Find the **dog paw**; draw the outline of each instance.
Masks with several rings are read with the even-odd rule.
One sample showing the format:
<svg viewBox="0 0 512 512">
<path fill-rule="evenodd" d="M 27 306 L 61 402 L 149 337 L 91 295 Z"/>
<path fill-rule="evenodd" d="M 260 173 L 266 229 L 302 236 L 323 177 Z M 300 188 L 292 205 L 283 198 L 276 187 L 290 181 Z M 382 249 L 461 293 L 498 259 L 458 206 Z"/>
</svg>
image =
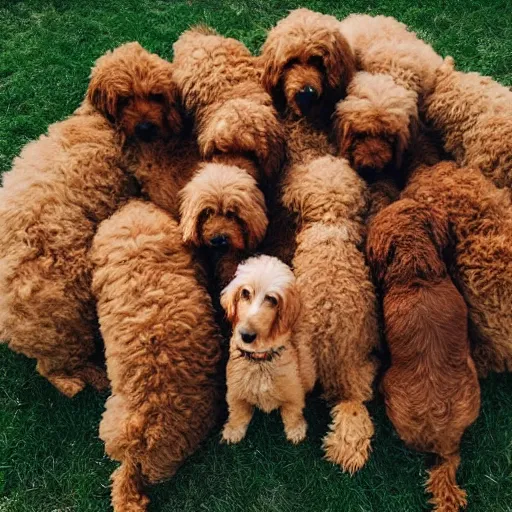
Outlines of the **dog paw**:
<svg viewBox="0 0 512 512">
<path fill-rule="evenodd" d="M 104 370 L 97 366 L 92 364 L 87 364 L 81 371 L 81 377 L 98 391 L 104 391 L 110 387 L 110 382 Z"/>
<path fill-rule="evenodd" d="M 229 444 L 234 444 L 238 443 L 246 436 L 247 426 L 233 427 L 228 424 L 224 428 L 222 434 L 222 442 Z"/>
<path fill-rule="evenodd" d="M 374 427 L 366 407 L 362 403 L 352 402 L 342 402 L 331 410 L 333 421 L 330 427 L 330 432 L 324 439 L 323 444 L 326 459 L 340 466 L 343 470 L 352 474 L 362 468 L 368 459 L 371 448 L 371 441 L 374 431 Z"/>
<path fill-rule="evenodd" d="M 86 384 L 83 379 L 79 377 L 59 376 L 52 376 L 47 378 L 59 391 L 69 398 L 72 398 L 81 391 L 83 390 Z"/>
<path fill-rule="evenodd" d="M 307 428 L 307 424 L 305 420 L 294 427 L 286 429 L 285 432 L 287 440 L 293 443 L 293 444 L 297 444 L 303 441 L 306 437 Z"/>
</svg>

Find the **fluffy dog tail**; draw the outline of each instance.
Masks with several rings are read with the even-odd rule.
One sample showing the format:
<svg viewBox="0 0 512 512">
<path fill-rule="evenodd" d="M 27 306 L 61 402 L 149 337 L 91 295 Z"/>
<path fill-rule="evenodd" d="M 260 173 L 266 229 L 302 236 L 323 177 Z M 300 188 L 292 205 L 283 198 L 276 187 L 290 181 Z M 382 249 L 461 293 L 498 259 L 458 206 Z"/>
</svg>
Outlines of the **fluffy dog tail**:
<svg viewBox="0 0 512 512">
<path fill-rule="evenodd" d="M 371 448 L 371 439 L 374 433 L 374 427 L 367 409 L 363 403 L 353 400 L 339 402 L 331 411 L 332 422 L 330 426 L 330 431 L 324 439 L 323 444 L 326 459 L 341 466 L 343 470 L 352 474 L 362 468 L 368 458 Z"/>
<path fill-rule="evenodd" d="M 466 492 L 459 487 L 456 482 L 456 472 L 460 462 L 460 455 L 458 453 L 440 457 L 440 463 L 433 468 L 429 473 L 429 477 L 426 484 L 426 488 L 433 496 L 429 502 L 435 506 L 434 510 L 438 512 L 455 512 L 467 505 Z"/>
<path fill-rule="evenodd" d="M 142 492 L 143 484 L 140 472 L 138 466 L 131 460 L 129 459 L 124 461 L 120 466 L 112 475 L 112 505 L 115 512 L 145 512 L 149 503 L 149 498 Z"/>
</svg>

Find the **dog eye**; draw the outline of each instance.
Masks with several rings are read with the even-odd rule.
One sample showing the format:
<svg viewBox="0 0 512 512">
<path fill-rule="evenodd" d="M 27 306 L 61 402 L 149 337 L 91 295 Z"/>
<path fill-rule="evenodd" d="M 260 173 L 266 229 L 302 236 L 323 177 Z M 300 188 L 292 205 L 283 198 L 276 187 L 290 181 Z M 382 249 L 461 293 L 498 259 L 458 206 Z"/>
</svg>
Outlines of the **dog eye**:
<svg viewBox="0 0 512 512">
<path fill-rule="evenodd" d="M 150 94 L 149 96 L 149 100 L 155 102 L 160 103 L 164 103 L 165 101 L 165 96 L 162 94 Z"/>
<path fill-rule="evenodd" d="M 228 210 L 225 215 L 227 219 L 234 219 L 236 216 L 235 212 L 234 212 L 230 210 Z"/>
<path fill-rule="evenodd" d="M 266 294 L 265 299 L 269 304 L 272 307 L 276 307 L 278 304 L 278 300 L 273 296 L 267 295 Z"/>
<path fill-rule="evenodd" d="M 313 56 L 308 59 L 308 64 L 317 68 L 318 69 L 323 69 L 324 67 L 324 62 L 322 57 L 320 56 Z"/>
<path fill-rule="evenodd" d="M 207 218 L 208 218 L 214 215 L 214 210 L 210 208 L 206 208 L 202 213 L 203 216 Z"/>
<path fill-rule="evenodd" d="M 121 110 L 127 106 L 130 100 L 130 97 L 126 96 L 122 96 L 118 98 L 117 103 L 117 107 L 120 111 Z"/>
<path fill-rule="evenodd" d="M 249 290 L 245 288 L 241 290 L 241 298 L 245 300 L 249 300 L 251 295 Z"/>
</svg>

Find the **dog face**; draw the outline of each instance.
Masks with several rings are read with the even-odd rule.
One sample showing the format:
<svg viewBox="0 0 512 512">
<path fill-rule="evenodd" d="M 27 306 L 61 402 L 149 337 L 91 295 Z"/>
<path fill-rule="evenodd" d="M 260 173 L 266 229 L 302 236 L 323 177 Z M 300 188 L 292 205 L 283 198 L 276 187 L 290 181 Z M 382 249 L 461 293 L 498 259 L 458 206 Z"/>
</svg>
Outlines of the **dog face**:
<svg viewBox="0 0 512 512">
<path fill-rule="evenodd" d="M 262 50 L 262 60 L 264 64 L 263 85 L 272 96 L 277 107 L 281 110 L 286 109 L 298 117 L 306 116 L 310 117 L 330 115 L 335 104 L 344 96 L 346 88 L 355 71 L 355 59 L 348 43 L 339 31 L 339 22 L 333 17 L 319 14 L 305 9 L 298 9 L 282 20 L 270 32 Z"/>
<path fill-rule="evenodd" d="M 348 97 L 337 105 L 335 115 L 335 131 L 340 154 L 349 160 L 352 167 L 364 178 L 371 183 L 388 172 L 394 172 L 401 167 L 403 155 L 417 129 L 418 118 L 416 93 L 395 84 L 392 78 L 386 75 L 373 75 L 360 71 L 348 87 Z"/>
<path fill-rule="evenodd" d="M 217 250 L 253 250 L 263 239 L 268 223 L 264 197 L 253 177 L 239 167 L 210 163 L 202 167 L 180 193 L 180 220 L 184 241 L 197 246 L 205 246 Z"/>
<path fill-rule="evenodd" d="M 149 53 L 137 43 L 127 43 L 99 58 L 92 71 L 87 94 L 88 101 L 104 115 L 127 137 L 145 143 L 160 139 L 166 140 L 180 132 L 182 128 L 182 118 L 179 111 L 179 100 L 178 91 L 172 77 L 173 65 L 154 54 Z"/>
<path fill-rule="evenodd" d="M 255 355 L 279 349 L 287 341 L 282 339 L 283 335 L 290 332 L 298 317 L 300 309 L 299 295 L 293 274 L 290 268 L 278 259 L 270 256 L 258 256 L 250 259 L 239 265 L 233 281 L 224 289 L 221 295 L 221 305 L 225 309 L 227 318 L 233 326 L 232 346 Z"/>
<path fill-rule="evenodd" d="M 444 212 L 429 205 L 424 205 L 409 199 L 402 199 L 390 205 L 376 215 L 370 226 L 367 242 L 367 255 L 373 272 L 377 281 L 382 284 L 393 279 L 408 283 L 418 278 L 430 279 L 445 275 L 446 269 L 443 259 L 443 252 L 449 244 L 449 232 L 447 216 Z"/>
</svg>

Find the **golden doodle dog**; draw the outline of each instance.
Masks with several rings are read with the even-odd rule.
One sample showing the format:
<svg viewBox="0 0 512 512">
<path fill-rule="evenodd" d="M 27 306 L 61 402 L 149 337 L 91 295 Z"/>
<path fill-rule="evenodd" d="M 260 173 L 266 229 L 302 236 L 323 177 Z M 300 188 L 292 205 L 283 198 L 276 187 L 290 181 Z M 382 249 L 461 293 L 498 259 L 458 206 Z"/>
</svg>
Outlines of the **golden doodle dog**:
<svg viewBox="0 0 512 512">
<path fill-rule="evenodd" d="M 295 238 L 296 249 L 292 262 L 303 306 L 296 328 L 297 344 L 310 344 L 315 357 L 319 380 L 330 403 L 335 405 L 331 412 L 333 421 L 324 442 L 326 457 L 351 473 L 360 469 L 368 459 L 374 427 L 364 403 L 372 397 L 372 385 L 376 369 L 371 353 L 378 343 L 375 294 L 367 266 L 360 248 L 363 237 L 363 220 L 367 205 L 365 184 L 345 160 L 332 156 L 334 150 L 328 140 L 329 118 L 353 75 L 354 64 L 349 47 L 338 29 L 338 22 L 334 18 L 299 8 L 271 29 L 263 48 L 261 57 L 264 68 L 263 82 L 281 110 L 287 138 L 289 158 L 280 187 L 281 207 L 292 221 L 285 233 L 276 232 L 283 224 L 269 225 L 269 239 L 286 239 L 292 231 Z M 278 242 L 275 248 L 278 255 L 281 246 Z"/>
<path fill-rule="evenodd" d="M 111 96 L 98 97 L 98 75 L 103 73 L 115 81 L 116 73 L 109 65 L 105 71 L 101 58 L 94 67 L 85 100 L 71 117 L 50 127 L 47 134 L 28 144 L 15 160 L 11 171 L 6 173 L 0 194 L 0 330 L 2 339 L 6 339 L 11 349 L 37 359 L 37 370 L 65 395 L 72 397 L 88 383 L 99 389 L 107 388 L 108 384 L 104 371 L 89 360 L 96 350 L 95 339 L 98 330 L 94 302 L 91 292 L 91 265 L 88 253 L 92 239 L 99 223 L 111 215 L 122 202 L 134 192 L 132 181 L 122 165 L 124 138 L 96 107 L 101 103 L 114 114 L 123 107 Z M 132 132 L 138 128 L 127 109 L 127 122 Z M 131 49 L 139 46 L 135 43 L 118 51 L 131 53 Z M 167 87 L 163 81 L 162 92 Z"/>
<path fill-rule="evenodd" d="M 444 213 L 429 204 L 421 204 L 410 199 L 402 199 L 381 211 L 371 223 L 367 243 L 367 254 L 383 296 L 383 309 L 386 337 L 391 356 L 391 366 L 385 373 L 382 384 L 387 413 L 402 440 L 414 449 L 437 454 L 437 464 L 430 472 L 426 488 L 433 496 L 431 502 L 437 512 L 455 512 L 466 505 L 466 493 L 456 484 L 456 472 L 460 462 L 459 446 L 463 432 L 477 419 L 480 403 L 480 391 L 476 369 L 470 353 L 467 324 L 468 310 L 463 298 L 449 276 L 442 257 L 449 243 L 448 220 Z"/>
<path fill-rule="evenodd" d="M 498 187 L 512 189 L 512 91 L 491 79 L 476 73 L 464 73 L 455 70 L 453 58 L 447 57 L 437 73 L 435 87 L 426 102 L 426 119 L 443 134 L 445 149 L 453 155 L 460 166 L 478 169 Z"/>
<path fill-rule="evenodd" d="M 202 156 L 212 162 L 203 166 L 182 193 L 182 225 L 186 241 L 209 249 L 207 259 L 216 267 L 214 272 L 219 292 L 232 278 L 237 266 L 262 240 L 268 222 L 262 193 L 270 188 L 284 158 L 284 142 L 283 133 L 270 97 L 261 86 L 258 62 L 243 44 L 233 39 L 223 37 L 206 27 L 197 27 L 183 33 L 174 45 L 176 78 L 182 94 L 185 108 L 194 118 L 199 147 Z"/>
<path fill-rule="evenodd" d="M 148 202 L 133 200 L 101 224 L 94 240 L 91 256 L 95 266 L 93 288 L 98 301 L 98 312 L 105 345 L 108 373 L 112 388 L 100 426 L 100 438 L 104 441 L 107 454 L 122 464 L 113 474 L 112 502 L 115 512 L 144 511 L 149 500 L 143 493 L 143 483 L 154 483 L 170 478 L 188 455 L 192 453 L 214 425 L 220 408 L 219 362 L 220 358 L 220 337 L 213 316 L 211 301 L 203 282 L 198 279 L 202 271 L 194 261 L 192 253 L 182 243 L 182 235 L 178 224 L 169 214 Z"/>
<path fill-rule="evenodd" d="M 479 373 L 484 376 L 490 371 L 512 371 L 512 259 L 512 206 L 509 190 L 496 188 L 478 169 L 460 168 L 453 162 L 442 162 L 433 167 L 421 166 L 412 175 L 402 196 L 446 211 L 454 236 L 454 257 L 452 274 L 468 305 L 470 325 L 470 336 L 473 342 L 473 357 Z"/>
<path fill-rule="evenodd" d="M 227 401 L 229 409 L 229 417 L 221 435 L 226 443 L 236 443 L 244 438 L 255 406 L 267 412 L 280 408 L 287 439 L 296 444 L 306 437 L 307 424 L 303 416 L 306 393 L 312 390 L 316 379 L 314 362 L 309 341 L 303 339 L 301 343 L 295 339 L 293 330 L 300 313 L 300 297 L 292 270 L 277 258 L 263 255 L 251 258 L 239 265 L 234 279 L 222 292 L 221 303 L 232 326 L 232 336 L 230 344 L 230 356 L 227 367 Z"/>
<path fill-rule="evenodd" d="M 364 72 L 356 75 L 354 82 L 350 86 L 346 100 L 339 104 L 336 113 L 336 135 L 341 155 L 349 159 L 352 166 L 366 178 L 382 176 L 399 173 L 406 149 L 414 147 L 415 136 L 419 128 L 419 112 L 422 112 L 425 99 L 434 87 L 436 72 L 443 60 L 428 44 L 421 40 L 403 24 L 390 17 L 352 14 L 340 22 L 339 29 L 348 42 L 355 58 L 357 69 Z"/>
</svg>

